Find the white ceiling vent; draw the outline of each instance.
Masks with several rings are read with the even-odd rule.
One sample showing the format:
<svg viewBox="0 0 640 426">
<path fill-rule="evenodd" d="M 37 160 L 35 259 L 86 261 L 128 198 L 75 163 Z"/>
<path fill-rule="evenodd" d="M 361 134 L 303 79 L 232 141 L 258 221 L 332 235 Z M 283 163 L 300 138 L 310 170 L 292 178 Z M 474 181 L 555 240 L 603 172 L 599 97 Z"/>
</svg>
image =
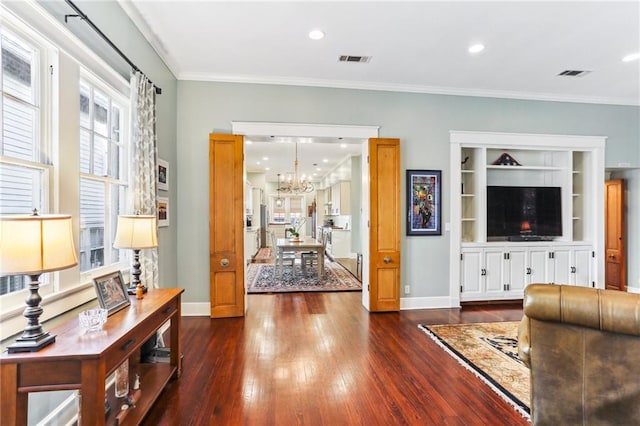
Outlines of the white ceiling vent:
<svg viewBox="0 0 640 426">
<path fill-rule="evenodd" d="M 360 56 L 346 55 L 343 55 L 339 56 L 339 61 L 342 62 L 352 62 L 367 63 L 372 58 L 369 56 Z"/>
<path fill-rule="evenodd" d="M 583 70 L 566 70 L 559 73 L 558 76 L 575 77 L 582 77 L 590 73 L 591 73 L 591 71 Z"/>
</svg>

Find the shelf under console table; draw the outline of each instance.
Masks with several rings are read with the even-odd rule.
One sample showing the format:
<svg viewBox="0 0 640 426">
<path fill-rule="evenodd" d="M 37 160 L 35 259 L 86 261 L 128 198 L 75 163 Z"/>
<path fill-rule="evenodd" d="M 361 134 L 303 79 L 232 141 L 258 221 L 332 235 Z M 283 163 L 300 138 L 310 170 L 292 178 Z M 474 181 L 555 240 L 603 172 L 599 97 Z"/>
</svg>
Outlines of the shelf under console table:
<svg viewBox="0 0 640 426">
<path fill-rule="evenodd" d="M 181 373 L 180 300 L 184 289 L 172 288 L 168 289 L 150 289 L 141 301 L 132 297 L 130 306 L 109 316 L 102 331 L 83 334 L 77 318 L 48 331 L 57 337 L 55 343 L 37 352 L 16 353 L 0 355 L 1 396 L 0 407 L 2 425 L 26 425 L 28 413 L 28 392 L 79 390 L 80 394 L 79 415 L 81 424 L 91 425 L 118 424 L 139 424 L 170 379 L 178 379 Z M 130 375 L 138 374 L 141 385 L 140 397 L 132 408 L 118 420 L 120 406 L 116 404 L 112 389 L 105 389 L 105 380 L 125 359 L 130 361 Z M 139 361 L 140 348 L 166 321 L 170 321 L 170 358 L 168 363 L 143 363 Z M 105 401 L 112 400 L 110 412 L 105 416 Z"/>
</svg>

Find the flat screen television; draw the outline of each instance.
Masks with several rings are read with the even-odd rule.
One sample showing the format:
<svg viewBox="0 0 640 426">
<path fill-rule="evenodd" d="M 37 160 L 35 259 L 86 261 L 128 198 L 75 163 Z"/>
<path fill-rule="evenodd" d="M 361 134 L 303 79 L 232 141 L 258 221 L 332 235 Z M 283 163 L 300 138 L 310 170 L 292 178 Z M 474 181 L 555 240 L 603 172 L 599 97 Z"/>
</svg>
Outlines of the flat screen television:
<svg viewBox="0 0 640 426">
<path fill-rule="evenodd" d="M 561 187 L 532 187 L 510 186 L 487 186 L 487 238 L 496 239 L 521 240 L 549 239 L 553 237 L 562 236 Z"/>
</svg>

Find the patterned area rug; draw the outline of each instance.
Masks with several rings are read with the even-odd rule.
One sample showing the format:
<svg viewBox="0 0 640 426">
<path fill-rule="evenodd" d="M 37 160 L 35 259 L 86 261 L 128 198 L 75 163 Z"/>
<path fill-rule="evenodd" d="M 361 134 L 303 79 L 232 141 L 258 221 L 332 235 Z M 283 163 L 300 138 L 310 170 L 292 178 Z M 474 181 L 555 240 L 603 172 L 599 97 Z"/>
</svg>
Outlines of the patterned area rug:
<svg viewBox="0 0 640 426">
<path fill-rule="evenodd" d="M 530 400 L 529 370 L 518 357 L 517 350 L 517 329 L 520 322 L 498 322 L 494 323 L 460 324 L 452 325 L 419 325 L 420 329 L 428 335 L 466 368 L 475 374 L 514 407 L 524 417 L 529 419 L 530 410 L 528 404 Z"/>
<path fill-rule="evenodd" d="M 272 258 L 272 254 L 270 246 L 265 248 L 261 248 L 259 249 L 257 254 L 255 255 L 253 259 L 262 261 L 267 260 L 271 260 Z"/>
<path fill-rule="evenodd" d="M 308 268 L 304 277 L 302 271 L 299 265 L 295 265 L 295 274 L 290 267 L 285 267 L 283 272 L 282 279 L 274 278 L 275 272 L 275 265 L 271 264 L 257 263 L 252 263 L 248 265 L 247 273 L 248 293 L 292 292 L 313 291 L 361 291 L 361 283 L 356 279 L 349 272 L 336 262 L 325 262 L 325 276 L 322 281 L 318 281 L 316 268 Z"/>
</svg>

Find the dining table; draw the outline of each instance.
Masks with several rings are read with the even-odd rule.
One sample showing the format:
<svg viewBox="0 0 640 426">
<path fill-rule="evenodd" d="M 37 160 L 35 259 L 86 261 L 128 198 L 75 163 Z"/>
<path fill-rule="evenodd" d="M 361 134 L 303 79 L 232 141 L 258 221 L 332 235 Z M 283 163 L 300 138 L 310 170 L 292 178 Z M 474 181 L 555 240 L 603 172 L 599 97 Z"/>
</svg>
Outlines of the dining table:
<svg viewBox="0 0 640 426">
<path fill-rule="evenodd" d="M 324 246 L 321 242 L 310 236 L 299 238 L 278 238 L 276 241 L 276 269 L 281 273 L 283 267 L 282 262 L 284 252 L 316 252 L 318 257 L 317 268 L 318 276 L 318 280 L 322 280 L 324 273 Z"/>
</svg>

